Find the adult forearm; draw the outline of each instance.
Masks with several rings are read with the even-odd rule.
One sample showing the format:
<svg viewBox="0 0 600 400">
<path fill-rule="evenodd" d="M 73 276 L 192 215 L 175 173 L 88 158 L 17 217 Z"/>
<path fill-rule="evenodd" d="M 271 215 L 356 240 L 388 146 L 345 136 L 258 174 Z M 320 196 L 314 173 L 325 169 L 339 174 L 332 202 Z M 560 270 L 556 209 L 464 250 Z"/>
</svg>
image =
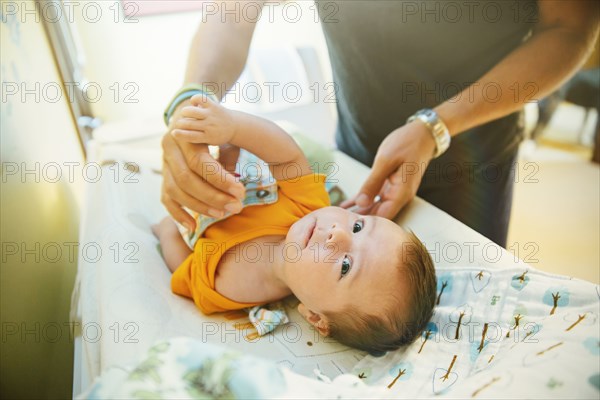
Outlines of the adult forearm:
<svg viewBox="0 0 600 400">
<path fill-rule="evenodd" d="M 452 136 L 456 135 L 468 129 L 507 115 L 522 108 L 528 102 L 538 100 L 551 93 L 575 73 L 585 61 L 592 48 L 594 39 L 597 34 L 597 24 L 586 33 L 577 32 L 558 26 L 537 31 L 529 40 L 516 49 L 474 84 L 455 97 L 439 105 L 436 110 L 447 125 Z"/>
<path fill-rule="evenodd" d="M 236 22 L 230 15 L 223 21 L 223 14 L 218 12 L 213 14 L 203 16 L 203 21 L 199 27 L 192 41 L 185 75 L 184 84 L 193 83 L 204 84 L 221 99 L 227 90 L 231 88 L 242 72 L 246 62 L 249 48 L 256 23 L 252 21 L 248 21 L 243 18 Z"/>
</svg>

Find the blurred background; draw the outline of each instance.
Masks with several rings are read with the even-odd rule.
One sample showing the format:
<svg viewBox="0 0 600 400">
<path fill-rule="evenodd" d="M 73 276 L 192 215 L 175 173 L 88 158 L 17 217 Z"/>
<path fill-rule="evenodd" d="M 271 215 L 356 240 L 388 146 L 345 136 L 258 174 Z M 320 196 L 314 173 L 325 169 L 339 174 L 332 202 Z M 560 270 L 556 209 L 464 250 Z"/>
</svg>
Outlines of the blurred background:
<svg viewBox="0 0 600 400">
<path fill-rule="evenodd" d="M 0 392 L 3 398 L 64 398 L 72 396 L 73 346 L 69 321 L 70 298 L 75 278 L 77 257 L 57 256 L 52 243 L 77 243 L 80 211 L 85 205 L 81 173 L 66 176 L 67 165 L 80 166 L 98 148 L 90 145 L 92 141 L 106 145 L 139 141 L 140 146 L 156 146 L 164 132 L 163 109 L 182 83 L 190 42 L 202 19 L 202 2 L 188 1 L 155 2 L 87 1 L 1 1 L 1 60 L 2 98 L 0 119 L 2 184 L 1 232 L 2 238 L 1 294 L 2 339 Z M 599 57 L 597 41 L 595 52 L 579 74 L 563 88 L 543 102 L 532 102 L 526 108 L 528 139 L 522 143 L 513 209 L 507 249 L 538 269 L 600 283 L 600 172 L 598 164 Z M 261 18 L 255 33 L 250 57 L 238 90 L 224 99 L 227 105 L 271 118 L 288 120 L 325 145 L 332 146 L 335 126 L 335 101 L 327 50 L 312 1 L 299 1 L 288 7 L 282 2 Z M 294 82 L 304 90 L 295 102 L 255 94 L 269 82 Z M 64 174 L 55 178 L 55 167 Z M 247 16 L 256 15 L 250 8 Z"/>
</svg>

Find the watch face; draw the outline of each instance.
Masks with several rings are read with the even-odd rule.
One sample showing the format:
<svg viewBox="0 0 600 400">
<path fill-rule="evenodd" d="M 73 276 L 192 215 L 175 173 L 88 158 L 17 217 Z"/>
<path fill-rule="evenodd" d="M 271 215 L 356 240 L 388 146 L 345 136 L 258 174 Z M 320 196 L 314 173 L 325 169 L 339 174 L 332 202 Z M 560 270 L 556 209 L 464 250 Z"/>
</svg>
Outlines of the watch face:
<svg viewBox="0 0 600 400">
<path fill-rule="evenodd" d="M 422 109 L 417 112 L 407 120 L 407 123 L 411 122 L 416 119 L 420 119 L 429 129 L 436 143 L 436 148 L 434 154 L 434 158 L 438 157 L 448 149 L 451 139 L 448 130 L 446 126 L 433 109 Z"/>
</svg>

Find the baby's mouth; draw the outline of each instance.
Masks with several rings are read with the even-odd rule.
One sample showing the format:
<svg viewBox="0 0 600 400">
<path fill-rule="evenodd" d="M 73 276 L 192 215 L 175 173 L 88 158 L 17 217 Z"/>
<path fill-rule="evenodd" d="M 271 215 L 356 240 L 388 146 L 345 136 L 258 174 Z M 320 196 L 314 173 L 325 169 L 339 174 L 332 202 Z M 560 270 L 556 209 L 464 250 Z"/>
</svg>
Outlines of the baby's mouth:
<svg viewBox="0 0 600 400">
<path fill-rule="evenodd" d="M 309 226 L 307 229 L 307 234 L 306 239 L 304 244 L 304 248 L 306 248 L 312 237 L 316 228 L 316 220 L 312 220 L 314 221 Z"/>
<path fill-rule="evenodd" d="M 308 240 L 310 241 L 312 238 L 314 234 L 314 232 L 316 229 L 316 221 L 315 223 L 310 231 L 309 237 Z"/>
</svg>

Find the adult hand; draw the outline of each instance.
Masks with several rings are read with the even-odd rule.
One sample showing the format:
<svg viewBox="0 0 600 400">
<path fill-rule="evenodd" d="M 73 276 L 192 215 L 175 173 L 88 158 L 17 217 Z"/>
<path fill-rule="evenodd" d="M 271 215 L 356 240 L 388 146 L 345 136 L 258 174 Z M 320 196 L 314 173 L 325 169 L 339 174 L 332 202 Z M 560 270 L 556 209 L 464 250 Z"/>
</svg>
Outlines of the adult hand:
<svg viewBox="0 0 600 400">
<path fill-rule="evenodd" d="M 173 114 L 167 133 L 162 139 L 163 157 L 163 180 L 161 192 L 161 201 L 174 219 L 184 225 L 190 230 L 194 230 L 196 225 L 195 219 L 182 208 L 184 207 L 202 214 L 218 217 L 222 216 L 225 210 L 232 212 L 239 212 L 242 207 L 241 201 L 245 195 L 244 187 L 232 174 L 228 172 L 209 154 L 207 145 L 190 143 L 177 139 L 171 134 L 174 124 L 182 118 L 181 111 L 190 102 L 183 102 Z"/>
<path fill-rule="evenodd" d="M 436 147 L 434 138 L 426 126 L 418 119 L 395 130 L 385 138 L 378 148 L 370 174 L 357 195 L 341 204 L 342 207 L 347 208 L 357 205 L 359 209 L 358 213 L 376 215 L 390 219 L 394 218 L 401 209 L 415 197 L 424 172 L 432 158 Z M 373 205 L 373 201 L 376 195 L 380 195 L 380 201 Z"/>
</svg>

